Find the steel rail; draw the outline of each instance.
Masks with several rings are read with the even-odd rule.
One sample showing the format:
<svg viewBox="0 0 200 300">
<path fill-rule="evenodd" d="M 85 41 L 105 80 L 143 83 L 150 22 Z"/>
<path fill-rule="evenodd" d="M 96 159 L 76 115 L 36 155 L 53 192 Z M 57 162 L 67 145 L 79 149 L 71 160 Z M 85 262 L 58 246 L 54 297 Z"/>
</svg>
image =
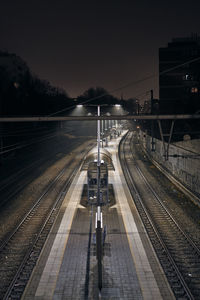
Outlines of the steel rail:
<svg viewBox="0 0 200 300">
<path fill-rule="evenodd" d="M 155 235 L 166 254 L 172 266 L 175 271 L 180 282 L 185 292 L 185 293 L 190 300 L 195 299 L 190 290 L 188 286 L 175 261 L 168 249 L 166 245 L 156 227 L 147 209 L 144 205 L 141 196 L 140 198 L 140 193 L 135 184 L 132 177 L 131 173 L 129 169 L 129 165 L 126 160 L 125 156 L 125 152 L 123 148 L 123 153 L 124 157 L 123 159 L 123 163 L 125 166 L 125 170 L 123 167 L 123 171 L 125 171 L 127 176 L 125 176 L 132 195 L 135 200 L 138 210 L 145 225 L 146 222 L 146 224 L 150 224 L 151 228 L 151 230 L 153 230 Z M 124 149 L 124 146 L 126 141 L 125 139 L 122 143 Z M 140 207 L 139 208 L 137 204 L 139 202 Z M 144 220 L 144 216 L 145 214 L 146 221 Z M 130 188 L 130 183 L 131 185 L 132 188 Z M 122 161 L 121 157 L 120 158 L 121 162 Z M 121 151 L 120 153 L 120 157 L 121 155 Z M 196 246 L 195 249 L 197 248 Z M 172 288 L 173 290 L 173 285 Z"/>
<path fill-rule="evenodd" d="M 173 216 L 165 206 L 155 191 L 151 186 L 144 175 L 141 170 L 138 166 L 139 165 L 135 165 L 138 171 L 146 184 L 151 191 L 152 192 L 159 203 L 165 211 L 176 226 L 182 234 L 188 241 L 192 246 L 198 254 L 200 257 L 200 250 L 190 237 L 185 233 L 174 218 Z"/>
<path fill-rule="evenodd" d="M 9 286 L 5 295 L 4 296 L 3 300 L 8 300 L 16 283 L 17 279 L 18 280 L 21 282 L 20 278 L 20 274 L 27 263 L 28 260 L 31 255 L 32 251 L 33 251 L 36 244 L 39 240 L 45 228 L 48 224 L 48 222 L 52 223 L 52 222 L 51 218 L 57 207 L 58 209 L 60 204 L 61 206 L 62 197 L 63 199 L 64 189 L 66 193 L 66 190 L 70 185 L 73 179 L 79 168 L 79 166 L 75 169 L 74 169 L 64 186 L 57 197 L 55 202 L 53 206 L 48 214 L 45 219 L 41 227 L 39 232 L 28 251 L 27 252 L 16 273 L 12 281 Z M 15 296 L 15 292 L 14 290 L 14 294 Z"/>
<path fill-rule="evenodd" d="M 0 253 L 2 250 L 12 238 L 21 227 L 27 219 L 33 212 L 34 214 L 34 210 L 40 205 L 41 201 L 43 198 L 49 191 L 59 179 L 63 174 L 64 172 L 67 168 L 69 164 L 63 169 L 61 171 L 56 177 L 48 186 L 44 191 L 40 197 L 37 200 L 31 208 L 26 214 L 14 230 L 7 238 L 7 239 L 4 240 L 0 246 Z"/>
<path fill-rule="evenodd" d="M 14 277 L 10 278 L 9 284 L 3 296 L 3 300 L 10 299 L 11 292 L 16 297 L 16 293 L 15 289 L 17 280 L 20 286 L 24 279 L 20 279 L 23 270 L 26 266 L 31 259 L 31 253 L 35 251 L 35 246 L 38 242 L 41 248 L 41 246 L 40 240 L 45 240 L 43 237 L 43 232 L 49 223 L 53 224 L 52 217 L 53 215 L 53 220 L 55 220 L 58 211 L 64 197 L 72 180 L 77 172 L 81 167 L 85 158 L 83 157 L 69 175 L 66 182 L 62 185 L 61 189 L 56 197 L 56 201 L 49 204 L 49 211 L 44 215 L 44 219 L 39 226 L 38 231 L 35 237 L 34 236 L 31 242 L 31 245 L 27 246 L 23 259 L 21 259 L 16 267 L 16 270 L 13 270 L 13 276 Z M 34 222 L 35 213 L 33 216 L 35 210 L 39 209 L 40 203 L 44 196 L 48 195 L 48 192 L 52 190 L 57 181 L 65 174 L 65 172 L 68 168 L 70 163 L 67 163 L 64 167 L 54 179 L 47 187 L 42 194 L 37 200 L 32 207 L 18 225 L 16 229 L 14 230 L 0 246 L 0 254 L 8 243 L 13 240 L 15 234 L 19 232 L 24 223 L 31 218 Z M 85 152 L 84 156 L 90 151 L 91 145 L 89 145 L 89 151 L 88 147 L 84 152 Z M 24 289 L 28 280 L 28 278 L 24 285 Z M 46 234 L 46 238 L 47 237 L 49 230 Z M 35 260 L 35 264 L 36 263 L 38 256 Z M 31 270 L 29 276 L 31 275 L 32 269 Z M 40 249 L 39 254 L 41 250 Z"/>
</svg>

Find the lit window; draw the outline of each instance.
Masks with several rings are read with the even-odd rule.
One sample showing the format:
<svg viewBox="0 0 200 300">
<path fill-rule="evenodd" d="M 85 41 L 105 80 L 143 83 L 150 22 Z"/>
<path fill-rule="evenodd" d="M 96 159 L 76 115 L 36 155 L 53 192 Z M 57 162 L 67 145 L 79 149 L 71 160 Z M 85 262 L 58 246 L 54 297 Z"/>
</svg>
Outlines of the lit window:
<svg viewBox="0 0 200 300">
<path fill-rule="evenodd" d="M 15 82 L 13 84 L 16 89 L 19 88 L 19 83 Z"/>
<path fill-rule="evenodd" d="M 190 79 L 190 81 L 193 80 L 193 76 L 189 74 L 187 74 L 183 76 L 183 80 L 189 81 Z"/>
<path fill-rule="evenodd" d="M 196 87 L 192 87 L 191 89 L 191 93 L 198 93 L 198 88 Z"/>
</svg>

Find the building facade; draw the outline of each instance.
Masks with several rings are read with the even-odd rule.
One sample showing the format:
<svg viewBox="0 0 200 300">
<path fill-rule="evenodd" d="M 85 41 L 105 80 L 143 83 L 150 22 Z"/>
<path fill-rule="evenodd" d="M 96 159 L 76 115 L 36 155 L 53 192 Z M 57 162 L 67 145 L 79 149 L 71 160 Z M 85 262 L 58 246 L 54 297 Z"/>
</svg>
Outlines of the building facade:
<svg viewBox="0 0 200 300">
<path fill-rule="evenodd" d="M 159 49 L 159 72 L 160 112 L 162 114 L 174 114 L 183 113 L 188 114 L 200 112 L 200 37 L 194 35 L 187 38 L 177 38 L 172 40 L 167 47 Z"/>
</svg>

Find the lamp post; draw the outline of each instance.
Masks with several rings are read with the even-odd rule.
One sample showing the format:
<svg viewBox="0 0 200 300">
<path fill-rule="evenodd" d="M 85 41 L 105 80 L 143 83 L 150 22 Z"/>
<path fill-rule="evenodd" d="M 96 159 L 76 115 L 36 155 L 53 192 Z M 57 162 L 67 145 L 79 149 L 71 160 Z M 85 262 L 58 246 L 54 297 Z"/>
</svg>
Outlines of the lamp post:
<svg viewBox="0 0 200 300">
<path fill-rule="evenodd" d="M 98 152 L 97 159 L 97 203 L 96 222 L 96 250 L 98 269 L 98 287 L 100 291 L 102 287 L 102 218 L 101 205 L 101 201 L 100 184 L 101 186 L 100 169 L 101 164 L 100 157 L 100 120 L 98 120 L 97 123 L 97 148 Z M 98 106 L 98 116 L 100 116 L 100 106 Z"/>
</svg>

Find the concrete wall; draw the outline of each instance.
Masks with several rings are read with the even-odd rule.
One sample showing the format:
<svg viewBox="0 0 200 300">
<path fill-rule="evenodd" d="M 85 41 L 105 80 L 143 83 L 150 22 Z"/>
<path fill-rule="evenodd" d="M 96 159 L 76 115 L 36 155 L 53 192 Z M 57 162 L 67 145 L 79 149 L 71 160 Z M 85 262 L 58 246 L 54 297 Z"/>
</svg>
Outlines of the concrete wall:
<svg viewBox="0 0 200 300">
<path fill-rule="evenodd" d="M 155 152 L 151 152 L 152 138 L 143 132 L 139 132 L 139 140 L 143 147 L 146 151 L 148 155 L 158 163 L 172 175 L 182 183 L 190 190 L 200 198 L 200 140 L 196 140 L 186 141 L 170 144 L 169 151 L 169 157 L 166 162 L 164 155 L 163 145 L 162 141 L 155 139 Z M 175 157 L 170 156 L 175 154 Z"/>
</svg>

